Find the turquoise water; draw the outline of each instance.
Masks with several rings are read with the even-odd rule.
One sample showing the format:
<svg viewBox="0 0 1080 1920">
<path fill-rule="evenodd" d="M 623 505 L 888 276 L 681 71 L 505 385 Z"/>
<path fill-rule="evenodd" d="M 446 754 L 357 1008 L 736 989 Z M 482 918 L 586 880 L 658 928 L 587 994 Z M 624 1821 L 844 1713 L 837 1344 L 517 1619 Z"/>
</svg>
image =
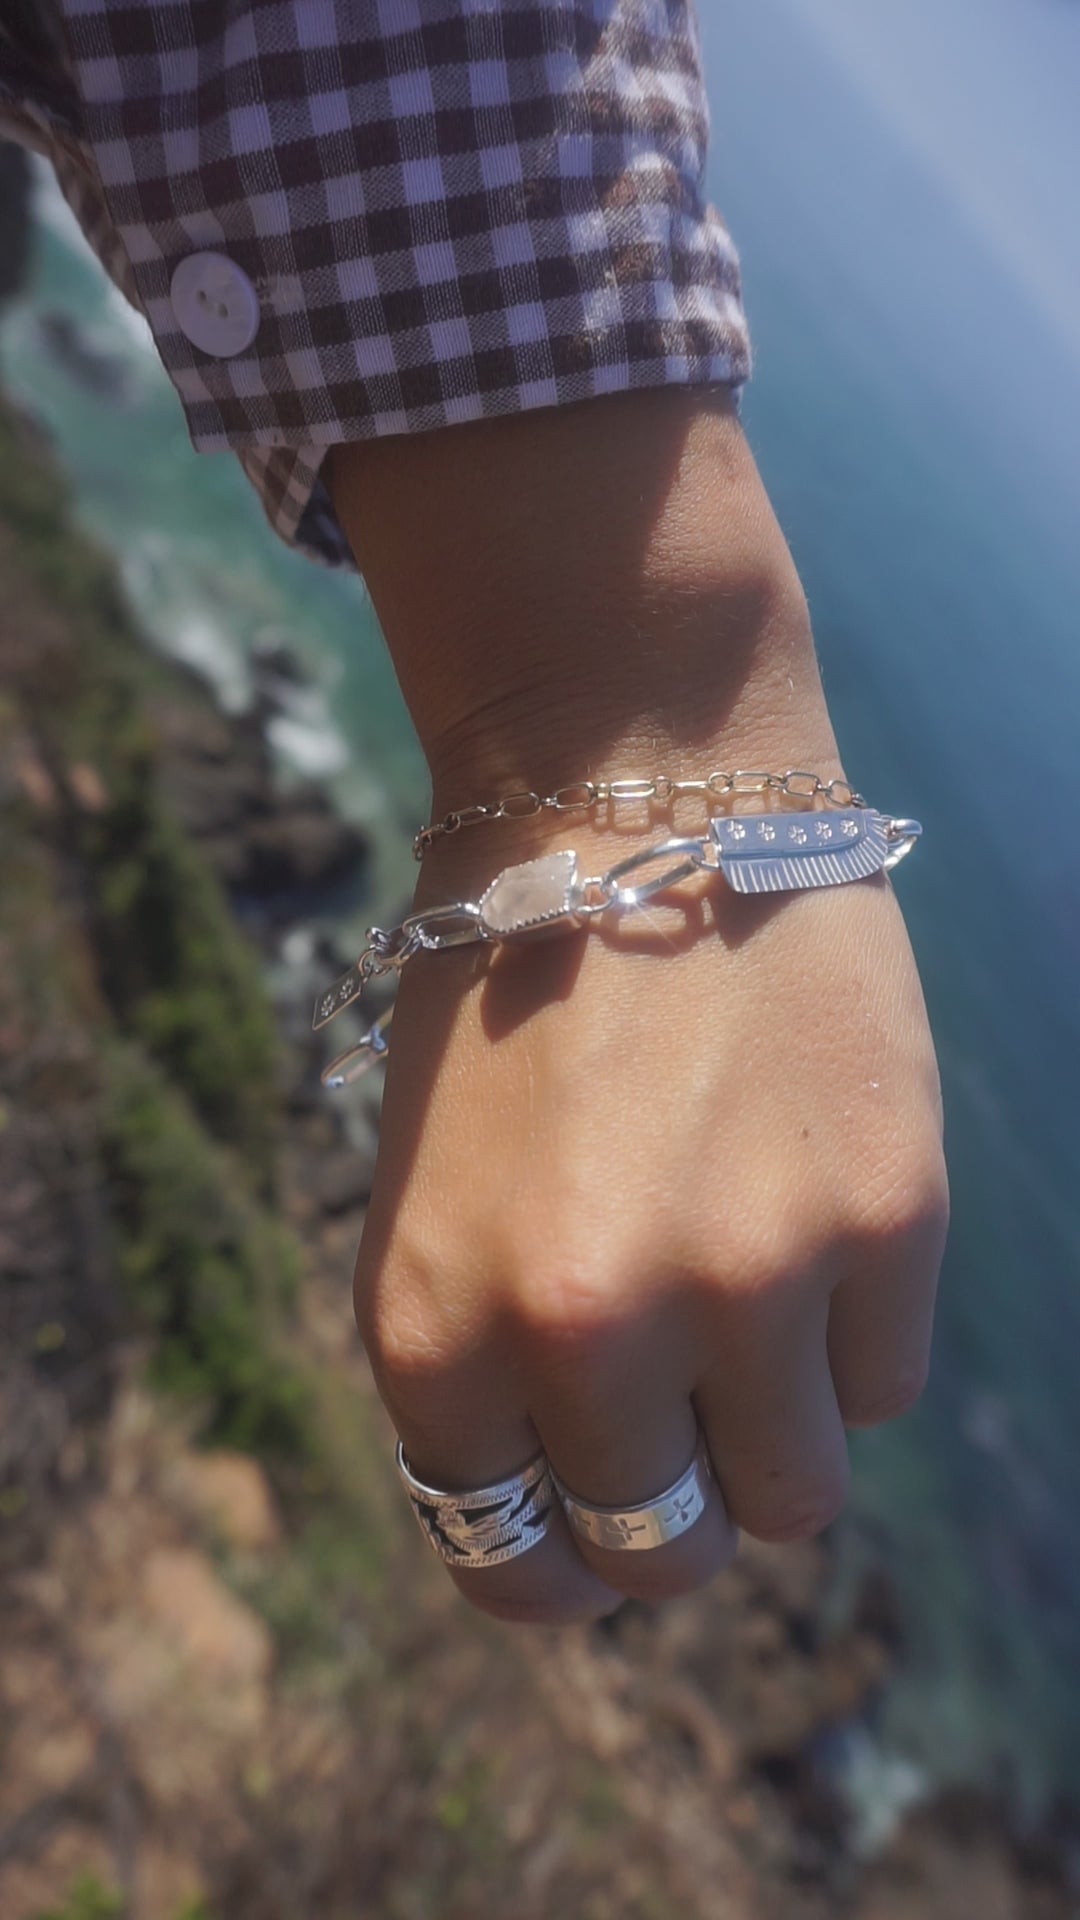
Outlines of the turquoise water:
<svg viewBox="0 0 1080 1920">
<path fill-rule="evenodd" d="M 1074 435 L 1080 436 L 1080 371 L 1014 285 L 1008 284 L 917 162 L 883 132 L 837 70 L 774 9 L 743 0 L 725 13 L 723 48 L 712 0 L 704 19 L 717 127 L 715 186 L 743 249 L 758 365 L 746 424 L 808 588 L 834 716 L 852 778 L 881 804 L 922 818 L 927 840 L 897 880 L 920 961 L 943 1064 L 955 1215 L 944 1280 L 932 1391 L 914 1417 L 858 1442 L 849 1553 L 885 1555 L 903 1594 L 911 1651 L 879 1735 L 935 1773 L 1009 1773 L 1032 1792 L 1063 1782 L 1080 1791 L 1080 1698 L 1063 1676 L 1080 1671 L 1080 1131 L 1074 1114 L 1080 1042 L 1080 863 L 1077 859 L 1080 557 Z M 342 803 L 372 824 L 379 855 L 363 918 L 395 909 L 413 877 L 407 841 L 427 799 L 422 766 L 363 589 L 293 558 L 266 534 L 257 505 L 228 458 L 194 459 L 168 383 L 48 202 L 33 296 L 5 324 L 6 378 L 49 423 L 74 476 L 83 515 L 116 552 L 143 617 L 162 644 L 213 662 L 227 698 L 242 698 L 246 652 L 261 635 L 283 632 L 312 667 L 322 699 L 280 743 L 297 764 L 336 763 Z M 131 391 L 120 409 L 81 391 L 43 351 L 36 315 L 62 308 L 130 369 Z M 1016 343 L 1023 342 L 1023 379 L 1000 378 Z"/>
<path fill-rule="evenodd" d="M 808 590 L 834 718 L 852 778 L 888 806 L 920 816 L 928 838 L 898 879 L 941 1053 L 955 1217 L 943 1278 L 932 1389 L 915 1417 L 856 1444 L 857 1510 L 865 1535 L 883 1545 L 905 1596 L 913 1669 L 892 1703 L 887 1730 L 933 1766 L 1002 1764 L 1031 1788 L 1050 1778 L 1080 1784 L 1080 1219 L 1080 1132 L 1075 1111 L 1080 1045 L 1080 860 L 1077 843 L 1080 652 L 1077 445 L 1080 374 L 1017 287 L 1002 276 L 925 171 L 891 141 L 793 20 L 745 1 L 726 8 L 722 49 L 717 6 L 704 8 L 717 126 L 715 187 L 741 244 L 758 358 L 746 424 Z"/>
<path fill-rule="evenodd" d="M 33 297 L 18 306 L 4 322 L 3 364 L 8 385 L 50 428 L 72 475 L 83 520 L 118 556 L 128 590 L 148 631 L 161 645 L 211 672 L 226 703 L 242 703 L 247 689 L 246 660 L 258 642 L 282 637 L 310 669 L 322 693 L 282 734 L 283 757 L 300 772 L 332 769 L 342 805 L 371 828 L 376 852 L 371 902 L 388 912 L 410 893 L 416 874 L 408 842 L 423 814 L 426 792 L 424 763 L 397 689 L 371 606 L 358 580 L 302 560 L 268 532 L 257 498 L 228 455 L 195 458 L 173 392 L 153 352 L 146 329 L 105 281 L 44 170 Z M 44 346 L 38 316 L 60 312 L 76 317 L 84 345 L 124 376 L 120 401 L 86 390 Z"/>
</svg>

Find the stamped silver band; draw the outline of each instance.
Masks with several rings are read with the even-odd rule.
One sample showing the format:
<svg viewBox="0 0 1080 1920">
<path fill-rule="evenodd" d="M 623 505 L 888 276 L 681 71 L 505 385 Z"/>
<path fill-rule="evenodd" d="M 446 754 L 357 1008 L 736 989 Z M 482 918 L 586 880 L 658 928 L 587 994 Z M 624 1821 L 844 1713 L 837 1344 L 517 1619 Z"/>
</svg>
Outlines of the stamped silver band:
<svg viewBox="0 0 1080 1920">
<path fill-rule="evenodd" d="M 556 1478 L 554 1483 L 570 1526 L 579 1536 L 606 1550 L 650 1550 L 680 1537 L 691 1528 L 704 1512 L 713 1475 L 704 1437 L 700 1435 L 693 1460 L 679 1479 L 656 1499 L 628 1507 L 608 1507 L 581 1501 Z"/>
<path fill-rule="evenodd" d="M 514 1559 L 538 1543 L 547 1532 L 555 1500 L 553 1478 L 546 1458 L 541 1452 L 519 1472 L 499 1482 L 480 1488 L 450 1492 L 426 1485 L 411 1471 L 399 1440 L 396 1451 L 397 1466 L 423 1534 L 434 1551 L 450 1566 L 489 1567 Z"/>
</svg>

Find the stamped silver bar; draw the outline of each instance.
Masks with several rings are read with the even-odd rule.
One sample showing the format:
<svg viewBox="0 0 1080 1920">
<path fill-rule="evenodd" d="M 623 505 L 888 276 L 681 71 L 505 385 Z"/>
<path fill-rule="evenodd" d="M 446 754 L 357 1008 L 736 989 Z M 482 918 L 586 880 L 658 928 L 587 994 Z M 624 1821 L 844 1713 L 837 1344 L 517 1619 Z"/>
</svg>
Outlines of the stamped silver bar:
<svg viewBox="0 0 1080 1920">
<path fill-rule="evenodd" d="M 890 851 L 886 819 L 870 807 L 815 811 L 751 813 L 715 816 L 708 830 L 718 852 L 720 868 L 731 887 L 742 895 L 833 886 L 861 879 L 885 868 Z"/>
</svg>

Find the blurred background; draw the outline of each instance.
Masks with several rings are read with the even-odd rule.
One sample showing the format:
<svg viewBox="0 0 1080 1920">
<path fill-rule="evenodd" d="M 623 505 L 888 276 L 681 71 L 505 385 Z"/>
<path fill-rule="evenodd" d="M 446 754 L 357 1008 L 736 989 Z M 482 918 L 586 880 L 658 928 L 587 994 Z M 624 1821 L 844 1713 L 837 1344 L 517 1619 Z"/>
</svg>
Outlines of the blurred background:
<svg viewBox="0 0 1080 1920">
<path fill-rule="evenodd" d="M 714 123 L 710 189 L 739 243 L 757 360 L 744 422 L 806 585 L 846 771 L 881 806 L 920 817 L 927 838 L 898 880 L 941 1052 L 954 1206 L 930 1392 L 914 1416 L 856 1441 L 852 1511 L 824 1544 L 748 1554 L 717 1590 L 653 1616 L 632 1606 L 605 1630 L 516 1640 L 464 1614 L 401 1519 L 382 1421 L 348 1327 L 348 1281 L 375 1149 L 378 1092 L 370 1085 L 329 1112 L 304 1030 L 311 991 L 373 921 L 397 917 L 413 880 L 409 838 L 426 812 L 425 774 L 364 589 L 285 552 L 229 458 L 196 458 L 146 331 L 104 280 L 46 172 L 3 156 L 7 283 L 0 325 L 0 1273 L 0 1619 L 0 1909 L 7 1920 L 352 1915 L 792 1916 L 1064 1916 L 1080 1912 L 1080 859 L 1080 459 L 1080 7 L 1043 0 L 699 0 Z"/>
</svg>

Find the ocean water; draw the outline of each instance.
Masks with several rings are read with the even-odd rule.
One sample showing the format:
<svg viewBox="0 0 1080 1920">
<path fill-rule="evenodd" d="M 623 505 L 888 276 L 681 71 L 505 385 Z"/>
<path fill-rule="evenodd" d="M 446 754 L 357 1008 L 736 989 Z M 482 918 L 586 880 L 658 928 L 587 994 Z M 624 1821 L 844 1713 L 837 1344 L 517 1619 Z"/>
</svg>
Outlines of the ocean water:
<svg viewBox="0 0 1080 1920">
<path fill-rule="evenodd" d="M 1080 752 L 1080 361 L 972 227 L 933 170 L 888 131 L 790 6 L 706 0 L 702 12 L 716 132 L 712 181 L 742 249 L 758 366 L 744 411 L 748 432 L 807 587 L 832 711 L 851 777 L 886 806 L 921 817 L 927 839 L 896 879 L 922 972 L 942 1066 L 954 1215 L 942 1283 L 932 1388 L 914 1417 L 855 1442 L 857 1539 L 883 1549 L 903 1594 L 911 1641 L 909 1669 L 887 1710 L 883 1734 L 933 1768 L 973 1767 L 1015 1779 L 1022 1791 L 1080 1778 L 1080 1128 L 1076 1108 L 1080 1047 Z M 1080 32 L 1070 42 L 1080 80 Z"/>
<path fill-rule="evenodd" d="M 1080 1783 L 1080 1133 L 1075 1109 L 1080 1067 L 1080 540 L 1080 363 L 919 153 L 878 116 L 793 0 L 702 0 L 715 126 L 713 185 L 742 249 L 758 365 L 745 423 L 807 585 L 830 699 L 850 776 L 882 806 L 922 818 L 926 839 L 897 879 L 922 972 L 942 1062 L 954 1207 L 930 1393 L 908 1420 L 855 1440 L 856 1490 L 843 1536 L 851 1576 L 868 1556 L 887 1561 L 902 1600 L 909 1654 L 876 1730 L 877 1780 L 910 1783 L 906 1760 L 931 1775 L 1006 1778 L 1031 1797 Z M 72 474 L 83 518 L 117 554 L 135 604 L 158 642 L 208 666 L 228 700 L 243 700 L 251 646 L 280 633 L 310 666 L 317 690 L 278 741 L 286 765 L 332 767 L 342 804 L 369 823 L 378 849 L 369 900 L 357 903 L 359 923 L 398 908 L 414 876 L 407 841 L 426 804 L 424 769 L 360 584 L 318 571 L 276 545 L 231 460 L 191 455 L 177 404 L 142 333 L 87 259 L 54 195 L 43 189 L 36 285 L 5 323 L 0 348 L 6 381 L 49 424 Z M 85 390 L 47 348 L 40 319 L 57 311 L 77 318 L 83 341 L 124 373 L 121 402 Z"/>
</svg>

